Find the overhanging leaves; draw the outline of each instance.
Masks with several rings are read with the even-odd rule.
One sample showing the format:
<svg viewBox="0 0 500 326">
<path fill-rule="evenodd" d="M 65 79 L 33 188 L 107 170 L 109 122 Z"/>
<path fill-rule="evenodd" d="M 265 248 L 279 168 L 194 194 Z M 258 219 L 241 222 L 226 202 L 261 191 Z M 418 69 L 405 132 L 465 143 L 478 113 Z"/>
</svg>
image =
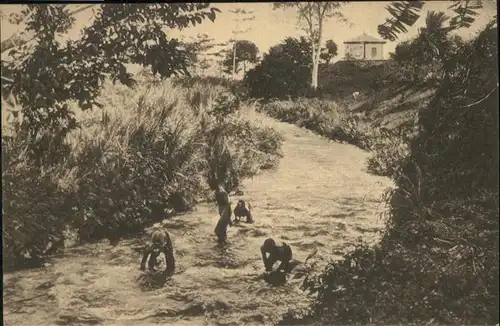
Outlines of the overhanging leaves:
<svg viewBox="0 0 500 326">
<path fill-rule="evenodd" d="M 90 109 L 94 104 L 94 99 L 99 95 L 104 79 L 108 77 L 129 86 L 133 86 L 135 82 L 125 68 L 125 64 L 138 64 L 151 67 L 153 71 L 163 77 L 179 74 L 187 74 L 187 67 L 189 63 L 189 54 L 178 40 L 169 38 L 166 33 L 170 29 L 181 29 L 203 22 L 206 18 L 213 20 L 218 9 L 210 7 L 209 3 L 190 3 L 168 4 L 150 3 L 152 4 L 102 4 L 95 11 L 95 19 L 91 25 L 83 29 L 81 38 L 61 44 L 57 39 L 56 35 L 67 33 L 73 24 L 74 18 L 66 5 L 44 5 L 34 4 L 26 5 L 21 14 L 26 26 L 26 34 L 33 35 L 33 40 L 10 50 L 9 55 L 11 60 L 2 63 L 2 77 L 12 81 L 11 91 L 22 107 L 26 126 L 36 134 L 39 129 L 49 129 L 56 133 L 69 131 L 76 126 L 72 114 L 64 104 L 69 100 L 76 100 L 82 109 Z M 6 43 L 1 45 L 3 49 L 9 48 Z"/>
<path fill-rule="evenodd" d="M 390 3 L 386 8 L 389 13 L 390 13 L 391 17 L 387 19 L 385 23 L 378 26 L 378 32 L 382 38 L 394 41 L 399 33 L 407 32 L 407 27 L 412 26 L 417 21 L 420 16 L 420 12 L 423 6 L 423 1 L 399 1 Z"/>
<path fill-rule="evenodd" d="M 420 17 L 422 8 L 424 7 L 425 1 L 396 1 L 385 7 L 391 16 L 382 24 L 378 26 L 379 35 L 383 38 L 388 40 L 395 41 L 400 33 L 407 33 L 407 27 L 412 27 Z M 451 18 L 450 23 L 450 30 L 466 27 L 470 27 L 473 22 L 474 22 L 479 10 L 483 7 L 483 0 L 475 0 L 457 1 L 459 0 L 453 2 L 449 9 L 452 9 L 457 15 Z"/>
</svg>

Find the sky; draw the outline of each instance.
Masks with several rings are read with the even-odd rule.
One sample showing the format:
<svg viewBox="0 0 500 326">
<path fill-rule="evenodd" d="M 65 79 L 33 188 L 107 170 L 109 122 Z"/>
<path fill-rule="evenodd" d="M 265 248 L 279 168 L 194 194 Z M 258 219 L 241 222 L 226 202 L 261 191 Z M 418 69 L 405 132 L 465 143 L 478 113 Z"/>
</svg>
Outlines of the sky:
<svg viewBox="0 0 500 326">
<path fill-rule="evenodd" d="M 251 29 L 238 37 L 244 39 L 254 42 L 262 53 L 267 52 L 269 48 L 289 36 L 298 37 L 305 34 L 297 23 L 296 13 L 292 10 L 273 10 L 272 3 L 232 3 L 214 3 L 213 6 L 221 10 L 216 19 L 213 23 L 208 20 L 199 25 L 182 30 L 174 30 L 169 33 L 174 37 L 193 37 L 200 33 L 207 34 L 217 42 L 227 42 L 232 36 L 232 32 L 236 27 L 233 14 L 228 11 L 238 8 L 252 10 L 255 18 L 252 22 L 240 23 L 237 29 Z M 344 49 L 343 42 L 364 33 L 379 38 L 377 31 L 377 26 L 385 21 L 389 15 L 385 7 L 391 3 L 387 1 L 369 1 L 357 2 L 353 1 L 344 6 L 342 12 L 347 17 L 351 24 L 345 24 L 332 19 L 326 22 L 324 28 L 324 40 L 332 39 L 338 46 L 339 54 L 333 61 L 341 59 L 344 55 Z M 417 23 L 413 26 L 395 42 L 387 42 L 384 46 L 384 57 L 389 58 L 389 52 L 393 52 L 397 43 L 415 36 L 420 28 L 425 24 L 425 16 L 428 11 L 442 11 L 450 15 L 454 13 L 448 8 L 452 1 L 428 1 Z M 484 0 L 484 9 L 470 28 L 458 30 L 458 34 L 466 38 L 471 37 L 496 15 L 496 0 Z M 78 38 L 81 28 L 91 23 L 93 15 L 92 9 L 77 13 L 74 27 L 66 37 L 73 39 Z M 11 24 L 4 18 L 1 25 L 1 36 L 2 40 L 10 36 L 22 27 Z M 21 5 L 0 5 L 1 10 L 6 15 L 20 10 Z M 75 7 L 80 5 L 70 5 Z"/>
</svg>

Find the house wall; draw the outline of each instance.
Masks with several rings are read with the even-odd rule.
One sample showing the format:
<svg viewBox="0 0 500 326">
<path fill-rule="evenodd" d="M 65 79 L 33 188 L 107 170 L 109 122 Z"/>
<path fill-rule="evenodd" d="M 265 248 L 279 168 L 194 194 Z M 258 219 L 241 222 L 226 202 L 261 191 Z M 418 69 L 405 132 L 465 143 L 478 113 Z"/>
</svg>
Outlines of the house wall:
<svg viewBox="0 0 500 326">
<path fill-rule="evenodd" d="M 366 45 L 365 43 L 366 55 L 366 59 L 369 60 L 382 60 L 384 59 L 383 54 L 383 44 L 373 44 L 367 43 Z"/>
<path fill-rule="evenodd" d="M 359 44 L 349 43 L 347 44 L 345 44 L 345 56 L 350 56 L 356 59 L 363 59 L 363 54 L 364 49 L 363 48 L 363 44 Z"/>
<path fill-rule="evenodd" d="M 384 60 L 383 51 L 383 44 L 373 44 L 369 43 L 365 44 L 347 43 L 345 46 L 345 56 L 350 56 L 356 59 L 361 60 L 365 59 L 366 60 Z M 366 57 L 363 55 L 366 54 Z"/>
</svg>

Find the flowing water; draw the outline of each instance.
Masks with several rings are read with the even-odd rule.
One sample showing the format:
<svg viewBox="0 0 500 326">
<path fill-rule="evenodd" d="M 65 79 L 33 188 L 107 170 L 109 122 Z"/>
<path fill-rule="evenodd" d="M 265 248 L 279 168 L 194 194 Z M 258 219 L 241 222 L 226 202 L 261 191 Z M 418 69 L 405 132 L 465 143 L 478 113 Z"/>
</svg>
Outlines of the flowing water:
<svg viewBox="0 0 500 326">
<path fill-rule="evenodd" d="M 264 269 L 259 249 L 266 237 L 290 243 L 295 258 L 302 261 L 316 248 L 317 254 L 314 258 L 317 271 L 330 259 L 339 259 L 343 253 L 351 249 L 359 237 L 368 242 L 375 242 L 383 222 L 378 215 L 385 209 L 380 197 L 384 189 L 393 185 L 388 179 L 367 174 L 365 166 L 368 154 L 353 146 L 332 142 L 300 128 L 259 116 L 262 122 L 273 127 L 285 136 L 283 147 L 284 156 L 278 170 L 266 172 L 244 183 L 244 195 L 230 198 L 234 202 L 241 198 L 251 202 L 256 223 L 230 227 L 228 233 L 229 244 L 224 248 L 217 247 L 213 230 L 218 218 L 215 207 L 207 204 L 199 205 L 194 212 L 178 216 L 164 222 L 173 240 L 177 265 L 176 274 L 161 288 L 144 288 L 139 280 L 140 249 L 147 239 L 124 240 L 114 247 L 106 243 L 91 244 L 67 249 L 62 257 L 53 259 L 49 267 L 4 274 L 4 325 L 146 325 L 157 324 L 180 325 L 232 325 L 273 324 L 290 308 L 304 307 L 308 303 L 306 294 L 299 289 L 301 279 L 291 279 L 283 286 L 273 287 L 262 279 Z"/>
</svg>

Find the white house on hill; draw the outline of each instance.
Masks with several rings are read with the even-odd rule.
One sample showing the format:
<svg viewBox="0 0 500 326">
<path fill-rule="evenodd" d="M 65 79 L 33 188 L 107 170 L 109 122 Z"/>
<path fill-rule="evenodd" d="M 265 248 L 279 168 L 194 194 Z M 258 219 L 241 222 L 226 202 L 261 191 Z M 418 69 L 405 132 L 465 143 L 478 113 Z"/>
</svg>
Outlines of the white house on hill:
<svg viewBox="0 0 500 326">
<path fill-rule="evenodd" d="M 345 57 L 360 60 L 384 60 L 383 46 L 386 42 L 384 41 L 363 33 L 362 35 L 352 39 L 343 42 L 345 51 Z"/>
</svg>

